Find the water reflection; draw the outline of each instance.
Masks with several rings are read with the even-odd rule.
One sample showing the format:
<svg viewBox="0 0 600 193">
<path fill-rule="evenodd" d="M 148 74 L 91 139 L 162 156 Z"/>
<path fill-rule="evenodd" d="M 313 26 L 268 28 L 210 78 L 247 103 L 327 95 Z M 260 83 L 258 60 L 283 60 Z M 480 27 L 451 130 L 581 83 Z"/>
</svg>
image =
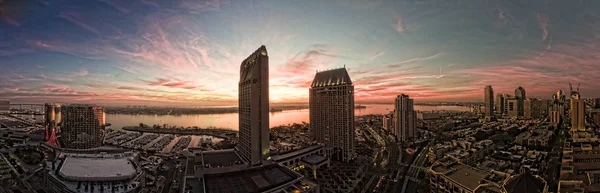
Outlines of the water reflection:
<svg viewBox="0 0 600 193">
<path fill-rule="evenodd" d="M 194 115 L 120 115 L 108 114 L 106 115 L 107 123 L 111 123 L 113 128 L 121 128 L 124 126 L 138 125 L 140 123 L 151 125 L 157 124 L 162 125 L 166 124 L 172 126 L 176 125 L 186 127 L 197 126 L 202 128 L 211 126 L 236 129 L 238 128 L 238 113 L 230 113 L 228 114 L 216 114 Z M 270 125 L 271 127 L 296 123 L 309 122 L 309 109 L 303 109 L 301 110 L 295 110 L 270 113 Z M 363 109 L 355 109 L 355 115 L 358 116 L 372 114 L 383 114 L 393 110 L 393 105 L 367 105 L 367 108 Z M 415 110 L 426 111 L 448 110 L 457 111 L 468 111 L 470 108 L 459 106 L 415 106 Z"/>
</svg>

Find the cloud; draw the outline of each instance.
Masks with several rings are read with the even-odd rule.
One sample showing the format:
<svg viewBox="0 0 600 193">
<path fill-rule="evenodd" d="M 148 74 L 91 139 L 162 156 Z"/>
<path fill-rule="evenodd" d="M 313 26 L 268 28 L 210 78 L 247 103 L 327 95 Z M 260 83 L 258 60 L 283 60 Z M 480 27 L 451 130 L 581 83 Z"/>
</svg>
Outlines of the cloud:
<svg viewBox="0 0 600 193">
<path fill-rule="evenodd" d="M 398 62 L 391 64 L 388 65 L 389 68 L 397 68 L 403 66 L 407 64 L 411 64 L 429 60 L 436 59 L 440 57 L 445 55 L 445 53 L 437 53 L 435 54 L 430 56 L 424 57 L 419 57 L 406 60 Z"/>
<path fill-rule="evenodd" d="M 539 13 L 537 13 L 536 16 L 537 16 L 539 28 L 541 29 L 542 33 L 542 39 L 544 42 L 547 38 L 549 33 L 547 28 L 549 19 L 547 15 Z"/>
<path fill-rule="evenodd" d="M 88 75 L 89 71 L 88 73 L 88 70 L 84 69 L 80 69 L 80 70 L 73 72 L 73 75 L 78 76 L 84 76 Z"/>
<path fill-rule="evenodd" d="M 396 24 L 395 22 L 394 28 L 397 32 L 402 34 L 402 32 L 403 34 L 406 30 L 404 22 L 401 17 L 397 17 L 396 20 Z"/>
<path fill-rule="evenodd" d="M 148 86 L 161 86 L 171 88 L 177 88 L 188 89 L 192 90 L 194 89 L 198 89 L 201 87 L 193 85 L 190 81 L 183 81 L 178 79 L 164 78 L 159 78 L 155 80 L 157 81 L 146 81 Z"/>
<path fill-rule="evenodd" d="M 60 12 L 58 16 L 60 18 L 62 18 L 84 29 L 97 35 L 100 35 L 100 32 L 98 30 L 84 22 L 83 17 L 75 13 L 71 12 Z"/>
</svg>

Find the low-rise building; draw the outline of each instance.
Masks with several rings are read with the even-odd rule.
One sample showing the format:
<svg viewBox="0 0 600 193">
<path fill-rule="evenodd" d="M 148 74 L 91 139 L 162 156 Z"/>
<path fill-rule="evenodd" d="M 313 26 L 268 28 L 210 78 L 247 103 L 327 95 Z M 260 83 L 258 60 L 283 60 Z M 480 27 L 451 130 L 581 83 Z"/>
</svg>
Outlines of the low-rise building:
<svg viewBox="0 0 600 193">
<path fill-rule="evenodd" d="M 525 132 L 524 132 L 516 136 L 515 142 L 520 145 L 531 147 L 547 147 L 553 145 L 552 142 L 554 138 L 553 132 L 545 129 L 534 129 L 536 130 L 532 130 Z"/>
<path fill-rule="evenodd" d="M 123 153 L 101 153 L 97 154 L 79 153 L 61 153 L 55 160 L 48 164 L 45 176 L 45 186 L 47 192 L 61 193 L 70 192 L 74 193 L 79 192 L 116 192 L 114 193 L 138 192 L 144 185 L 144 173 L 138 164 L 138 154 L 131 152 Z"/>
</svg>

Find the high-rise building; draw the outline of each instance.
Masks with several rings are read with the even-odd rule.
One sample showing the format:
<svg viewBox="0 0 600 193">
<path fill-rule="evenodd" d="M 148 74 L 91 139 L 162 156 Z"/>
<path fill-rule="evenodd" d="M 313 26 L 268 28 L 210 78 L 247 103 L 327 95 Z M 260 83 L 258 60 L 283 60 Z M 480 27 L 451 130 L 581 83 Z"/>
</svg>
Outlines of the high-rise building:
<svg viewBox="0 0 600 193">
<path fill-rule="evenodd" d="M 346 162 L 351 160 L 355 157 L 354 138 L 354 86 L 345 68 L 340 68 L 331 70 L 317 72 L 313 80 L 309 91 L 310 129 L 312 137 L 316 141 L 332 148 L 333 152 L 332 158 Z"/>
<path fill-rule="evenodd" d="M 99 106 L 82 104 L 71 104 L 71 105 L 60 106 L 62 118 L 58 141 L 63 148 L 84 149 L 96 148 L 102 146 L 105 132 L 105 117 L 103 107 Z M 56 120 L 56 111 L 54 119 Z"/>
<path fill-rule="evenodd" d="M 0 114 L 5 113 L 9 113 L 10 109 L 10 102 L 11 101 L 7 100 L 0 99 Z"/>
<path fill-rule="evenodd" d="M 495 116 L 494 109 L 494 93 L 493 89 L 491 85 L 487 85 L 484 90 L 484 99 L 485 107 L 484 116 L 489 117 L 493 117 Z"/>
<path fill-rule="evenodd" d="M 571 129 L 571 131 L 584 131 L 586 130 L 585 125 L 585 102 L 582 98 L 581 100 L 579 94 L 574 94 L 576 95 L 572 95 L 570 106 Z"/>
<path fill-rule="evenodd" d="M 393 126 L 393 113 L 387 113 L 389 114 L 384 114 L 382 117 L 382 124 L 384 129 L 390 131 L 392 131 L 394 127 Z"/>
<path fill-rule="evenodd" d="M 504 112 L 505 96 L 502 94 L 497 94 L 496 97 L 496 103 L 495 101 L 496 109 L 496 114 L 501 116 Z"/>
<path fill-rule="evenodd" d="M 395 132 L 397 137 L 399 141 L 406 141 L 414 139 L 416 131 L 416 121 L 417 123 L 416 112 L 414 111 L 413 100 L 414 99 L 410 99 L 408 95 L 402 94 L 396 97 L 394 104 L 394 120 Z"/>
<path fill-rule="evenodd" d="M 541 113 L 540 118 L 547 118 L 549 114 L 550 110 L 551 102 L 552 101 L 547 99 L 543 99 L 539 102 L 541 103 L 540 106 Z"/>
<path fill-rule="evenodd" d="M 533 117 L 532 113 L 533 114 L 532 110 L 533 112 L 533 107 L 532 107 L 534 102 L 530 99 L 528 99 L 523 101 L 524 107 L 524 113 L 523 117 L 526 118 L 530 119 L 533 118 Z"/>
<path fill-rule="evenodd" d="M 594 105 L 596 109 L 600 109 L 600 98 L 596 98 L 594 101 Z"/>
<path fill-rule="evenodd" d="M 518 99 L 514 97 L 510 97 L 510 96 L 505 99 L 505 111 L 507 116 L 515 118 L 518 117 Z"/>
<path fill-rule="evenodd" d="M 547 111 L 548 106 L 547 103 L 549 101 L 535 98 L 531 98 L 524 101 L 524 117 L 528 118 L 541 119 L 546 117 L 548 117 L 543 114 Z"/>
<path fill-rule="evenodd" d="M 248 164 L 253 165 L 261 164 L 263 159 L 267 157 L 269 153 L 269 62 L 266 47 L 263 45 L 254 52 L 241 63 L 240 72 L 240 77 L 238 91 L 239 97 L 238 101 L 239 109 L 239 140 L 236 148 L 241 156 Z"/>
<path fill-rule="evenodd" d="M 550 122 L 553 123 L 560 123 L 560 122 L 562 118 L 562 117 L 559 111 L 555 110 L 551 110 L 549 115 L 550 117 Z"/>
<path fill-rule="evenodd" d="M 517 100 L 517 112 L 518 112 L 517 116 L 522 117 L 520 116 L 524 116 L 524 101 L 526 98 L 526 94 L 525 89 L 520 86 L 516 89 L 515 88 L 515 93 L 514 93 Z"/>
</svg>

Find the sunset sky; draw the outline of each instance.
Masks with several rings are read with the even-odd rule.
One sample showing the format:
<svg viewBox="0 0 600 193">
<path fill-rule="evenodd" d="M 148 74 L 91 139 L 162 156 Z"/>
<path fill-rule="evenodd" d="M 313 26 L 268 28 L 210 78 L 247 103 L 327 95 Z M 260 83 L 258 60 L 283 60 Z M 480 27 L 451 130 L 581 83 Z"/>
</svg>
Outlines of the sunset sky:
<svg viewBox="0 0 600 193">
<path fill-rule="evenodd" d="M 225 1 L 213 0 L 83 0 L 73 1 L 51 0 L 0 0 L 0 98 L 10 99 L 14 103 L 63 102 L 72 103 L 178 105 L 237 105 L 239 69 L 241 61 L 263 44 L 267 47 L 270 61 L 270 99 L 272 103 L 308 102 L 308 87 L 316 71 L 346 66 L 354 83 L 357 103 L 391 102 L 396 95 L 406 93 L 417 102 L 440 101 L 483 101 L 484 85 L 492 85 L 496 93 L 513 93 L 518 86 L 524 87 L 529 97 L 549 98 L 558 89 L 568 90 L 568 82 L 580 83 L 583 98 L 600 96 L 600 1 L 520 1 L 411 0 L 406 1 L 320 0 Z"/>
</svg>

